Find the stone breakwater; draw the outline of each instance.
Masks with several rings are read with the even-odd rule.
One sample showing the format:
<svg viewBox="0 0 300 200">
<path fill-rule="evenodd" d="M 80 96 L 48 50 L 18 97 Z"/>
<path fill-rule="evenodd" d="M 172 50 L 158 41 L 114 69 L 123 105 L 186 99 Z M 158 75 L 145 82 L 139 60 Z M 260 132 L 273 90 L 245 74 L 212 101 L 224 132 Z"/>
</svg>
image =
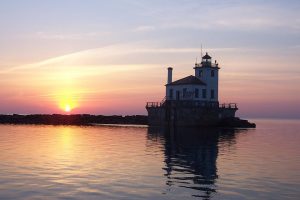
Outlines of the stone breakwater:
<svg viewBox="0 0 300 200">
<path fill-rule="evenodd" d="M 68 115 L 55 114 L 49 115 L 38 114 L 30 115 L 22 115 L 14 114 L 12 115 L 0 115 L 0 124 L 30 124 L 53 125 L 82 125 L 105 124 L 123 124 L 148 125 L 148 116 L 142 115 L 134 115 L 128 116 L 114 115 L 110 116 L 98 115 L 80 114 Z M 228 118 L 221 121 L 216 127 L 244 128 L 254 128 L 257 126 L 253 123 L 251 123 L 246 120 L 243 120 L 236 117 Z"/>
<path fill-rule="evenodd" d="M 147 121 L 147 116 L 140 115 L 124 116 L 115 115 L 111 116 L 97 115 L 82 114 L 66 115 L 55 114 L 49 115 L 36 114 L 32 115 L 22 115 L 15 114 L 11 115 L 0 115 L 0 124 L 30 124 L 53 125 L 82 125 L 105 124 L 129 124 L 146 125 L 148 120 Z"/>
</svg>

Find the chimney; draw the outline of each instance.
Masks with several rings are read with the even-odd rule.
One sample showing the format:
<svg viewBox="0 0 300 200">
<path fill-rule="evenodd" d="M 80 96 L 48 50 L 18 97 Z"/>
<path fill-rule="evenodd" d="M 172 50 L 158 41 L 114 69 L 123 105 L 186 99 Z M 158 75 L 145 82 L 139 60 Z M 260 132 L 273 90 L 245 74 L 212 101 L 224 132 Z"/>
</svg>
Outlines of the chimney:
<svg viewBox="0 0 300 200">
<path fill-rule="evenodd" d="M 168 67 L 168 79 L 167 84 L 170 84 L 172 81 L 172 72 L 173 68 L 172 67 Z"/>
</svg>

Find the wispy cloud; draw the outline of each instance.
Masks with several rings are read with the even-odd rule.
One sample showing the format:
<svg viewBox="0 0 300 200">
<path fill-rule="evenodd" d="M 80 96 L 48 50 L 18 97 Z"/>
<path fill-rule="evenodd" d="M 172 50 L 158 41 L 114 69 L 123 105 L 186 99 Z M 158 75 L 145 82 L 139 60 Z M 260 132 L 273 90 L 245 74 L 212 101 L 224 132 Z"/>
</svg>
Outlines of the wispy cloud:
<svg viewBox="0 0 300 200">
<path fill-rule="evenodd" d="M 94 39 L 102 36 L 106 36 L 112 33 L 108 32 L 110 31 L 96 32 L 78 33 L 70 33 L 72 34 L 64 33 L 55 33 L 39 31 L 40 32 L 37 32 L 33 35 L 31 37 L 49 40 L 81 40 Z"/>
<path fill-rule="evenodd" d="M 165 48 L 157 46 L 148 42 L 143 42 L 139 43 L 131 43 L 125 44 L 111 45 L 106 47 L 89 49 L 72 53 L 59 56 L 47 59 L 39 62 L 23 65 L 7 67 L 4 69 L 0 70 L 0 74 L 4 74 L 13 73 L 17 71 L 24 70 L 30 70 L 38 68 L 47 68 L 55 66 L 69 66 L 73 68 L 76 67 L 84 67 L 88 70 L 87 66 L 92 67 L 99 67 L 103 66 L 118 69 L 120 69 L 115 66 L 122 66 L 123 69 L 128 69 L 133 68 L 136 66 L 160 66 L 166 63 L 170 63 L 169 56 L 168 56 L 163 59 L 159 59 L 155 64 L 155 61 L 147 63 L 151 54 L 170 54 L 181 54 L 185 53 L 198 55 L 201 51 L 201 48 L 185 48 L 181 47 L 173 48 Z M 205 51 L 214 52 L 230 52 L 253 51 L 259 51 L 259 49 L 243 48 L 206 48 Z M 140 63 L 141 61 L 137 59 L 131 59 L 128 58 L 135 58 L 142 55 L 143 53 L 144 63 Z M 128 61 L 124 59 L 122 62 L 118 62 L 124 58 L 129 59 Z M 147 60 L 146 58 L 150 56 Z"/>
<path fill-rule="evenodd" d="M 143 14 L 153 18 L 156 20 L 157 28 L 163 29 L 170 28 L 179 28 L 224 30 L 228 29 L 235 30 L 265 30 L 282 28 L 286 31 L 300 31 L 300 22 L 297 8 L 289 9 L 285 3 L 280 4 L 276 3 L 272 4 L 252 1 L 253 2 L 241 1 L 209 1 L 211 2 L 203 1 L 185 1 L 183 4 L 182 1 L 172 1 L 172 3 L 165 3 L 165 6 L 154 6 L 157 4 L 152 4 L 147 7 L 143 7 Z M 135 5 L 139 6 L 141 5 L 137 4 Z"/>
<path fill-rule="evenodd" d="M 143 26 L 139 26 L 132 31 L 136 32 L 147 32 L 156 30 L 156 27 L 154 26 L 145 25 Z"/>
</svg>

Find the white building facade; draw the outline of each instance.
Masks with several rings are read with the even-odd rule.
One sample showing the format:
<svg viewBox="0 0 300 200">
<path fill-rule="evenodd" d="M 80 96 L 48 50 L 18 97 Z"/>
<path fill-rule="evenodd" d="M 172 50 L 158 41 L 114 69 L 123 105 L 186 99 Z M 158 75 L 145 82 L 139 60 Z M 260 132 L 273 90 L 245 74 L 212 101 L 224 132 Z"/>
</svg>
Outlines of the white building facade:
<svg viewBox="0 0 300 200">
<path fill-rule="evenodd" d="M 196 63 L 194 68 L 195 72 L 195 75 L 191 75 L 181 79 L 172 82 L 172 72 L 173 70 L 170 66 L 168 69 L 168 81 L 166 85 L 166 100 L 171 101 L 194 101 L 211 102 L 218 103 L 218 83 L 219 69 L 217 62 L 212 63 L 210 56 L 206 53 L 202 58 L 201 63 Z"/>
</svg>

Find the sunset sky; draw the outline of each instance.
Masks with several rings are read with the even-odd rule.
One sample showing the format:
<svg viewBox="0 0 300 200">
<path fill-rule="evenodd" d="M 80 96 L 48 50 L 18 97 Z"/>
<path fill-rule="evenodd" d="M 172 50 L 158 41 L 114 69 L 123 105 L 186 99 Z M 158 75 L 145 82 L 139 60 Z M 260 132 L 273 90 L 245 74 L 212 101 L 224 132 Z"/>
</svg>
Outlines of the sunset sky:
<svg viewBox="0 0 300 200">
<path fill-rule="evenodd" d="M 194 73 L 193 67 L 196 57 L 200 57 L 201 47 L 220 63 L 220 103 L 236 102 L 239 106 L 238 116 L 249 117 L 300 118 L 300 0 L 277 1 L 273 0 L 229 1 L 173 0 L 29 0 L 24 1 L 10 0 L 1 0 L 0 5 L 0 113 L 6 114 L 17 113 L 23 114 L 44 113 L 65 113 L 65 109 L 70 109 L 71 113 L 112 114 L 146 114 L 145 105 L 146 101 L 159 101 L 164 98 L 167 75 L 167 67 L 173 66 L 174 79 L 181 78 Z"/>
</svg>

